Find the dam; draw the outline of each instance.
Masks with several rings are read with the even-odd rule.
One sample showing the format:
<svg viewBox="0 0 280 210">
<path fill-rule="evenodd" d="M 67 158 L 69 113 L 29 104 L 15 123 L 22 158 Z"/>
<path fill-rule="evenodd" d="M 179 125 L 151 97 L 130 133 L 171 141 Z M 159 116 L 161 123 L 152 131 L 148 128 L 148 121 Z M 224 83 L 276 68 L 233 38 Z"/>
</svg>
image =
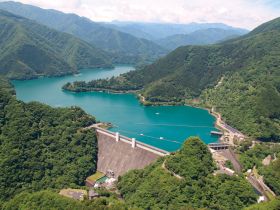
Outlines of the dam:
<svg viewBox="0 0 280 210">
<path fill-rule="evenodd" d="M 120 175 L 122 175 L 130 170 L 137 169 L 144 169 L 148 165 L 156 161 L 159 156 L 169 155 L 169 152 L 149 145 L 138 141 L 134 138 L 131 139 L 127 137 L 115 133 L 93 125 L 92 127 L 96 130 L 97 134 L 98 142 L 98 154 L 97 171 L 105 175 L 109 171 L 114 171 L 114 177 L 116 178 Z"/>
</svg>

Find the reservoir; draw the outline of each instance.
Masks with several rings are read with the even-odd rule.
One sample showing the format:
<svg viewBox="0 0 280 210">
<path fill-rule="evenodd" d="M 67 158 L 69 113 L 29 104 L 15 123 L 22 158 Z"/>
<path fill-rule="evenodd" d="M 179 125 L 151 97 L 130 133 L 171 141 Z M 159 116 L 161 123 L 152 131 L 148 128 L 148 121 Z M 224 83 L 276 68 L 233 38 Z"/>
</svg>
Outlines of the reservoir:
<svg viewBox="0 0 280 210">
<path fill-rule="evenodd" d="M 67 91 L 61 90 L 62 85 L 68 82 L 81 81 L 89 81 L 93 79 L 108 78 L 125 73 L 133 69 L 132 65 L 115 65 L 116 69 L 88 69 L 80 70 L 83 75 L 54 78 L 40 78 L 35 80 L 25 81 L 13 81 L 17 94 L 16 98 L 25 102 L 36 101 L 55 107 L 64 107 L 79 106 L 98 120 L 102 122 L 110 122 L 119 127 L 110 128 L 111 131 L 118 132 L 123 135 L 165 150 L 170 151 L 178 150 L 182 145 L 185 139 L 191 136 L 199 136 L 206 144 L 218 141 L 218 137 L 210 135 L 211 131 L 219 131 L 213 127 L 215 118 L 205 110 L 186 106 L 171 106 L 143 107 L 135 97 L 135 94 L 114 94 L 99 92 L 71 93 Z"/>
</svg>

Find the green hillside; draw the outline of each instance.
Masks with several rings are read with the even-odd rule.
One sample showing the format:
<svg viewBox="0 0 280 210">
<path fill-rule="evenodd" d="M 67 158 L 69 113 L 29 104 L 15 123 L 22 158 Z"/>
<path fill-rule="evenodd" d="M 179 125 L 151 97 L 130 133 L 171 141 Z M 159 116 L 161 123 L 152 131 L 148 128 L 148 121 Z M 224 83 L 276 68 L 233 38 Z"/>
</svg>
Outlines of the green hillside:
<svg viewBox="0 0 280 210">
<path fill-rule="evenodd" d="M 228 41 L 226 40 L 234 39 L 240 37 L 240 35 L 233 34 L 233 35 L 228 36 L 225 38 L 221 40 L 216 41 L 215 44 L 217 44 L 221 42 Z"/>
<path fill-rule="evenodd" d="M 138 90 L 145 97 L 146 101 L 140 101 L 145 105 L 156 105 L 163 104 L 176 105 L 185 104 L 207 108 L 213 107 L 221 113 L 223 118 L 227 123 L 246 134 L 267 141 L 280 141 L 280 133 L 279 129 L 280 115 L 280 109 L 278 104 L 280 103 L 280 74 L 279 69 L 280 29 L 276 29 L 271 31 L 263 33 L 226 45 L 198 46 L 190 46 L 180 47 L 161 59 L 143 68 L 122 75 L 118 77 L 114 77 L 109 80 L 94 80 L 87 83 L 81 82 L 74 82 L 74 87 L 67 83 L 63 88 L 75 92 L 105 89 L 116 90 Z M 224 75 L 224 79 L 217 89 L 215 87 Z"/>
<path fill-rule="evenodd" d="M 110 63 L 108 53 L 99 48 L 71 35 L 49 28 L 38 23 L 0 9 L 0 29 L 1 27 L 0 37 L 1 41 L 0 46 L 0 64 L 1 74 L 10 79 L 23 80 L 32 79 L 36 78 L 40 75 L 48 77 L 63 76 L 80 72 L 76 69 L 89 68 L 113 68 L 114 66 Z"/>
<path fill-rule="evenodd" d="M 240 163 L 242 164 L 242 172 L 246 172 L 250 169 L 256 168 L 255 169 L 259 175 L 263 176 L 263 181 L 278 197 L 280 194 L 280 145 L 271 143 L 264 143 L 258 144 L 257 142 L 253 148 L 249 148 L 252 143 L 246 142 L 240 144 L 240 147 L 236 147 L 236 154 L 238 155 Z M 268 166 L 263 164 L 263 160 L 270 155 L 271 159 Z M 256 176 L 256 171 L 255 174 Z"/>
<path fill-rule="evenodd" d="M 262 202 L 258 204 L 255 204 L 249 207 L 244 208 L 243 210 L 275 210 L 280 209 L 280 198 L 279 196 L 274 199 L 267 202 Z"/>
<path fill-rule="evenodd" d="M 119 177 L 117 186 L 126 203 L 144 209 L 226 209 L 239 210 L 243 207 L 249 206 L 256 203 L 256 196 L 253 192 L 252 187 L 243 175 L 233 176 L 222 174 L 213 175 L 214 164 L 210 152 L 205 144 L 198 137 L 189 137 L 184 143 L 181 149 L 175 155 L 159 157 L 156 162 L 148 166 L 141 170 L 132 170 Z M 166 167 L 173 172 L 179 173 L 183 178 L 179 179 L 163 168 L 164 161 Z"/>
<path fill-rule="evenodd" d="M 6 89 L 9 90 L 7 91 L 13 95 L 16 95 L 16 92 L 14 88 L 15 88 L 13 83 L 8 79 L 4 76 L 2 75 L 0 75 L 0 85 Z"/>
<path fill-rule="evenodd" d="M 201 40 L 197 37 L 190 34 L 176 34 L 162 39 L 156 40 L 155 41 L 156 43 L 169 49 L 173 50 L 181 46 L 190 45 L 207 45 L 208 43 Z"/>
<path fill-rule="evenodd" d="M 8 11 L 25 17 L 30 19 L 35 20 L 47 26 L 58 30 L 64 32 L 74 35 L 90 43 L 98 46 L 107 51 L 118 52 L 129 55 L 140 55 L 146 59 L 152 61 L 157 59 L 170 52 L 171 51 L 149 40 L 138 38 L 129 34 L 109 28 L 107 28 L 84 17 L 80 17 L 74 14 L 65 14 L 61 12 L 54 10 L 45 10 L 38 7 L 33 6 L 24 4 L 17 2 L 0 2 L 0 8 Z"/>
<path fill-rule="evenodd" d="M 131 208 L 127 207 L 127 205 L 120 201 L 118 199 L 113 193 L 109 194 L 109 192 L 104 190 L 103 194 L 99 192 L 103 197 L 98 199 L 94 199 L 90 200 L 86 199 L 81 202 L 81 201 L 71 198 L 66 197 L 59 195 L 57 191 L 53 192 L 49 190 L 46 190 L 38 192 L 32 193 L 26 191 L 21 193 L 17 195 L 13 199 L 8 201 L 9 202 L 4 203 L 2 210 L 23 209 L 33 209 L 56 210 L 128 210 L 128 209 L 132 210 L 136 210 L 139 208 Z M 114 204 L 111 206 L 107 206 L 111 202 Z"/>
<path fill-rule="evenodd" d="M 96 172 L 97 150 L 97 140 L 95 130 L 83 130 L 83 128 L 95 123 L 95 118 L 87 114 L 80 107 L 62 108 L 51 108 L 50 106 L 35 102 L 25 103 L 17 99 L 7 92 L 4 88 L 0 87 L 0 129 L 0 168 L 0 203 L 9 199 L 23 191 L 27 191 L 32 192 L 50 188 L 62 189 L 70 186 L 75 187 L 79 185 L 83 185 L 85 178 Z"/>
<path fill-rule="evenodd" d="M 274 30 L 279 30 L 280 26 L 279 24 L 280 20 L 280 18 L 277 18 L 262 24 L 247 34 L 244 35 L 236 38 L 235 39 L 227 40 L 223 42 L 222 42 L 218 44 L 224 45 L 222 44 L 227 44 L 240 40 L 245 39 L 252 36 L 259 35 L 257 34 L 268 32 Z"/>
<path fill-rule="evenodd" d="M 205 45 L 212 44 L 219 40 L 223 39 L 229 36 L 235 34 L 241 35 L 245 34 L 235 30 L 229 30 L 218 28 L 210 28 L 208 29 L 203 29 L 193 32 L 189 34 L 178 34 L 167 37 L 159 40 L 155 40 L 156 43 L 169 49 L 173 50 L 181 46 L 190 45 Z"/>
</svg>

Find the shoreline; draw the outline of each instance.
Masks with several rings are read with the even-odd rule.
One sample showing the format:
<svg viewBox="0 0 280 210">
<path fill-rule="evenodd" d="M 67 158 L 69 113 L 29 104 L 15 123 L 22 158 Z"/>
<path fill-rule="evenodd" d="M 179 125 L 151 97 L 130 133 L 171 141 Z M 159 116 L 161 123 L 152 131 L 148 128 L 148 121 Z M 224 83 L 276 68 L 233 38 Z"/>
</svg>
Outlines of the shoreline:
<svg viewBox="0 0 280 210">
<path fill-rule="evenodd" d="M 100 92 L 114 94 L 133 94 L 131 93 L 135 94 L 137 90 L 134 91 L 130 90 L 132 92 L 126 92 L 113 90 L 113 92 L 108 91 L 104 90 L 103 91 L 101 90 L 96 90 L 86 91 L 76 92 L 66 89 L 61 88 L 61 90 L 70 91 L 68 92 L 75 93 L 79 93 L 94 92 Z"/>
<path fill-rule="evenodd" d="M 113 94 L 129 94 L 134 93 L 136 98 L 140 101 L 138 101 L 143 107 L 154 106 L 185 106 L 202 109 L 208 111 L 208 114 L 212 115 L 215 119 L 213 123 L 215 125 L 215 129 L 219 130 L 220 132 L 226 128 L 224 128 L 219 126 L 218 123 L 219 116 L 218 116 L 214 113 L 210 111 L 213 109 L 209 108 L 201 107 L 185 104 L 164 104 L 169 102 L 160 102 L 157 104 L 153 104 L 145 105 L 142 103 L 146 101 L 146 98 L 145 101 L 143 100 L 144 96 L 142 96 L 139 92 L 137 95 L 137 90 L 136 90 L 132 92 L 121 92 L 114 90 L 112 92 L 104 90 L 104 91 L 93 90 L 91 91 L 84 91 L 87 92 L 101 92 Z M 70 91 L 72 93 L 82 93 L 80 92 L 73 92 L 69 90 L 66 91 Z M 239 131 L 239 133 L 243 135 L 245 136 L 247 135 L 242 134 L 243 133 Z M 221 139 L 224 135 L 224 133 L 222 137 L 221 135 Z M 64 90 L 63 88 L 62 90 Z M 220 139 L 219 140 L 220 142 Z"/>
</svg>

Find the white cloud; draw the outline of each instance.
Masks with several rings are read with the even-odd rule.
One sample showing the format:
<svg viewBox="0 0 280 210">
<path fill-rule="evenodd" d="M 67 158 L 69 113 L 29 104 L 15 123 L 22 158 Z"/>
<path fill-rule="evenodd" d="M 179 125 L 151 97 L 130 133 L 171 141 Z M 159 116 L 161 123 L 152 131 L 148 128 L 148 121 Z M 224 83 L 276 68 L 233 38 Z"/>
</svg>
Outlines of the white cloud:
<svg viewBox="0 0 280 210">
<path fill-rule="evenodd" d="M 41 0 L 23 0 L 19 2 L 21 2 L 26 4 L 30 4 L 36 6 L 37 6 L 48 9 L 63 8 L 70 8 L 75 9 L 80 7 L 82 3 L 82 1 L 80 0 L 47 0 L 49 1 Z"/>
<path fill-rule="evenodd" d="M 277 17 L 278 11 L 266 4 L 267 0 L 210 0 L 198 0 L 194 1 L 182 0 L 132 0 L 128 1 L 106 0 L 108 1 L 97 0 L 93 1 L 89 0 L 50 0 L 46 1 L 42 0 L 20 0 L 20 2 L 37 6 L 47 9 L 54 9 L 69 13 L 75 13 L 81 16 L 85 16 L 94 21 L 110 21 L 114 20 L 127 21 L 156 22 L 165 22 L 182 23 L 197 22 L 201 23 L 205 22 L 212 23 L 216 22 L 223 23 L 237 27 L 252 29 L 262 23 Z"/>
</svg>

